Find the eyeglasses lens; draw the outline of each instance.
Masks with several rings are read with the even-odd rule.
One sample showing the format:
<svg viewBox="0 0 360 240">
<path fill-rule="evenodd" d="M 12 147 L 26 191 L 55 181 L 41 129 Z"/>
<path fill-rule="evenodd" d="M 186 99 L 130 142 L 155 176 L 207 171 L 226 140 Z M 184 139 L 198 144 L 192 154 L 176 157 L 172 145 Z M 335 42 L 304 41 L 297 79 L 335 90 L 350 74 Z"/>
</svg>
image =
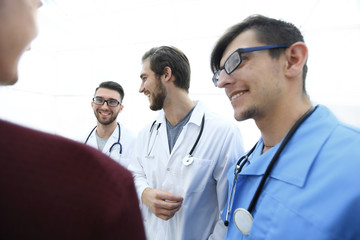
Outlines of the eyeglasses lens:
<svg viewBox="0 0 360 240">
<path fill-rule="evenodd" d="M 99 97 L 94 97 L 93 100 L 94 104 L 99 105 L 103 105 L 106 101 L 108 105 L 109 106 L 114 107 L 118 106 L 120 102 L 114 99 L 104 100 L 103 98 Z"/>
<path fill-rule="evenodd" d="M 212 80 L 215 86 L 216 88 L 218 84 L 219 77 L 221 70 L 218 70 L 213 76 Z"/>
<path fill-rule="evenodd" d="M 112 107 L 114 107 L 118 105 L 120 103 L 116 100 L 112 99 L 108 100 L 107 99 L 107 104 Z"/>
<path fill-rule="evenodd" d="M 234 52 L 227 60 L 224 65 L 225 70 L 227 74 L 229 74 L 233 72 L 240 64 L 242 60 L 239 52 Z"/>
<path fill-rule="evenodd" d="M 104 104 L 105 100 L 104 102 L 104 99 L 98 97 L 94 97 L 93 100 L 94 103 L 98 105 L 100 105 Z"/>
</svg>

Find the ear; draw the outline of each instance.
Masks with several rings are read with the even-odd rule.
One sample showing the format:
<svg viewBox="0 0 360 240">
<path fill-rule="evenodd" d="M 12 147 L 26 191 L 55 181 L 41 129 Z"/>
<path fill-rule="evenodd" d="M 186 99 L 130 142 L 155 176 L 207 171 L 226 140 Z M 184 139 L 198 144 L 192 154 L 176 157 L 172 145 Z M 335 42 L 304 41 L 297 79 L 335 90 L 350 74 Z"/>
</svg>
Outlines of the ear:
<svg viewBox="0 0 360 240">
<path fill-rule="evenodd" d="M 293 44 L 287 49 L 286 50 L 286 57 L 287 63 L 285 75 L 289 77 L 289 78 L 293 78 L 297 76 L 302 76 L 303 66 L 305 65 L 307 58 L 308 54 L 308 50 L 304 42 L 297 42 Z"/>
<path fill-rule="evenodd" d="M 120 112 L 123 110 L 124 106 L 122 103 L 120 107 Z"/>
<path fill-rule="evenodd" d="M 172 76 L 172 71 L 170 67 L 166 66 L 164 69 L 163 74 L 165 83 L 166 82 L 167 82 L 171 80 L 173 75 Z"/>
</svg>

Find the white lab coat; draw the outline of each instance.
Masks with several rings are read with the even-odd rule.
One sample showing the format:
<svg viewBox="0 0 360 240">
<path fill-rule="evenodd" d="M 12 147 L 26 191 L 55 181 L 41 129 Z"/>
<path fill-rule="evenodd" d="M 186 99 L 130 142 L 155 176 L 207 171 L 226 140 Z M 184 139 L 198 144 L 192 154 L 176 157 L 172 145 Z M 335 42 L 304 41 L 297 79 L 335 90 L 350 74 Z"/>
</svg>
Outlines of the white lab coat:
<svg viewBox="0 0 360 240">
<path fill-rule="evenodd" d="M 117 126 L 109 138 L 104 147 L 102 151 L 105 154 L 109 156 L 114 160 L 119 163 L 126 168 L 128 168 L 133 152 L 135 142 L 136 138 L 136 135 L 127 129 L 121 124 L 120 125 L 121 131 L 120 142 L 122 146 L 122 153 L 120 156 L 120 147 L 117 143 L 112 149 L 110 154 L 110 149 L 112 145 L 118 141 L 119 133 L 119 129 Z M 98 147 L 95 133 L 96 129 L 91 133 L 86 144 L 98 149 Z"/>
<path fill-rule="evenodd" d="M 234 164 L 243 153 L 243 144 L 239 129 L 236 125 L 206 110 L 202 102 L 198 102 L 189 121 L 184 127 L 170 154 L 168 145 L 165 116 L 162 110 L 159 115 L 153 128 L 152 135 L 150 131 L 151 124 L 141 131 L 138 136 L 135 147 L 135 159 L 128 168 L 133 172 L 139 200 L 144 189 L 148 187 L 156 189 L 162 189 L 184 197 L 184 201 L 180 210 L 170 220 L 166 221 L 156 217 L 144 204 L 140 203 L 142 210 L 148 240 L 162 239 L 181 240 L 224 239 L 226 229 L 220 217 L 226 202 L 228 189 L 227 176 L 228 169 Z M 185 166 L 182 161 L 192 148 L 198 136 L 202 119 L 205 112 L 205 123 L 202 135 L 193 153 L 194 160 L 191 165 Z M 161 123 L 155 142 L 156 130 L 159 123 Z M 150 155 L 154 158 L 145 157 L 152 147 Z M 151 135 L 151 139 L 148 148 L 148 140 Z"/>
</svg>

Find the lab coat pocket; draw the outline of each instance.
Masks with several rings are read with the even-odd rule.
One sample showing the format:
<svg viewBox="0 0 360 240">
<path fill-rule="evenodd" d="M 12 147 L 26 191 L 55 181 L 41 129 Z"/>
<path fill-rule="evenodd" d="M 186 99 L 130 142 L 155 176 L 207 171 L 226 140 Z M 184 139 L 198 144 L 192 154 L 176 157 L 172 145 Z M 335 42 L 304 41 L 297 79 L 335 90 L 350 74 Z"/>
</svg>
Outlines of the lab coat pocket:
<svg viewBox="0 0 360 240">
<path fill-rule="evenodd" d="M 203 159 L 198 158 L 194 157 L 192 163 L 188 165 L 183 164 L 181 167 L 180 176 L 179 175 L 179 180 L 184 187 L 184 191 L 185 190 L 187 194 L 195 192 L 200 192 L 204 190 L 207 185 L 208 185 L 211 178 L 212 174 L 211 160 Z"/>
</svg>

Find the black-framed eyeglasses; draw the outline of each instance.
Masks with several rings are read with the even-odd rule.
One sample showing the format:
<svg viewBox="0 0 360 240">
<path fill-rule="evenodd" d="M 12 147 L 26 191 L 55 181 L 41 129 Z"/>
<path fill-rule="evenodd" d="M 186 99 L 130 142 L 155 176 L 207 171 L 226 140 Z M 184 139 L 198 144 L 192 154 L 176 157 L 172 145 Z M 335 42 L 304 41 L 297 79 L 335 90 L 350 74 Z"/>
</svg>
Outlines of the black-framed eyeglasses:
<svg viewBox="0 0 360 240">
<path fill-rule="evenodd" d="M 261 46 L 245 48 L 240 48 L 233 52 L 227 59 L 224 64 L 220 69 L 216 71 L 212 79 L 212 80 L 214 84 L 216 88 L 217 87 L 219 79 L 220 73 L 223 69 L 228 75 L 230 74 L 236 70 L 242 62 L 242 60 L 241 53 L 245 53 L 263 50 L 279 48 L 286 48 L 290 46 L 286 45 L 264 45 L 266 46 Z"/>
<path fill-rule="evenodd" d="M 95 97 L 92 99 L 94 104 L 99 105 L 104 105 L 105 101 L 106 102 L 108 106 L 112 107 L 116 107 L 117 106 L 121 103 L 115 99 L 110 99 L 106 100 L 101 97 Z"/>
</svg>

